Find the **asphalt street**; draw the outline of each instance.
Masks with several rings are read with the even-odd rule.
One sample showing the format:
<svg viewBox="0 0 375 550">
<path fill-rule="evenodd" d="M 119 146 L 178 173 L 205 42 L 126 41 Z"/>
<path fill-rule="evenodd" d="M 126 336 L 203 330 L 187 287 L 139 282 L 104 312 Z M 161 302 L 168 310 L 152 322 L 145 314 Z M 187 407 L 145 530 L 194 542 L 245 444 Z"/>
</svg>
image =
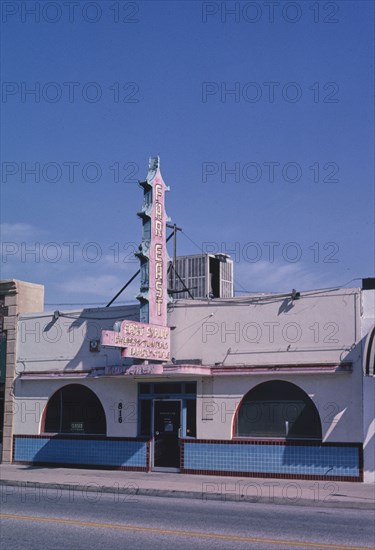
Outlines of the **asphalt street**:
<svg viewBox="0 0 375 550">
<path fill-rule="evenodd" d="M 178 549 L 247 549 L 272 550 L 295 548 L 299 549 L 350 550 L 375 547 L 375 528 L 373 511 L 362 510 L 264 504 L 202 500 L 196 501 L 182 499 L 88 492 L 80 490 L 43 489 L 37 491 L 33 488 L 2 487 L 0 548 L 11 550 L 25 549 L 32 550 L 56 550 L 65 549 L 80 550 L 105 548 L 109 550 L 169 548 Z"/>
</svg>

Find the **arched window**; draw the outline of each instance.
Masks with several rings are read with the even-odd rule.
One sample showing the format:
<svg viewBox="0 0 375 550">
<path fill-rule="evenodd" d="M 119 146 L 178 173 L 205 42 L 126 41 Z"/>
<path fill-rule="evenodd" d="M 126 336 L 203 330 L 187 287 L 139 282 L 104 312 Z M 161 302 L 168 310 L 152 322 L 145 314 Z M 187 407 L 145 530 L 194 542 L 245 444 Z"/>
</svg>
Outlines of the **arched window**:
<svg viewBox="0 0 375 550">
<path fill-rule="evenodd" d="M 100 401 L 93 391 L 81 384 L 69 384 L 56 391 L 48 402 L 45 418 L 44 428 L 44 432 L 63 433 L 90 434 L 106 434 L 106 420 L 104 410 Z"/>
<path fill-rule="evenodd" d="M 316 406 L 308 395 L 296 385 L 285 381 L 276 380 L 259 384 L 246 394 L 239 406 L 235 421 L 235 436 L 244 437 L 277 437 L 291 439 L 322 439 L 321 421 Z"/>
</svg>

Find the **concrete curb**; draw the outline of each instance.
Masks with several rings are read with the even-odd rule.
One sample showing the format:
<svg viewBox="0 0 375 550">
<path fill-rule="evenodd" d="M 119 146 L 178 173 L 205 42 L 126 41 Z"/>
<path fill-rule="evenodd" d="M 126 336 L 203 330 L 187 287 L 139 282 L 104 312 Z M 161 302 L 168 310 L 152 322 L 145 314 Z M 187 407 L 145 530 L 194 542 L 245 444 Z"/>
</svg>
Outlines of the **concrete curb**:
<svg viewBox="0 0 375 550">
<path fill-rule="evenodd" d="M 0 480 L 0 486 L 48 489 L 72 490 L 84 493 L 91 492 L 110 494 L 137 496 L 180 498 L 208 501 L 238 502 L 268 504 L 317 507 L 358 509 L 375 510 L 375 501 L 370 501 L 366 502 L 349 500 L 315 500 L 306 498 L 290 499 L 282 497 L 274 496 L 247 497 L 247 495 L 239 495 L 215 493 L 204 494 L 198 491 L 143 488 L 132 488 L 120 487 L 116 488 L 108 486 L 90 483 L 86 485 L 78 483 L 59 483 L 31 481 L 9 480 Z M 2 494 L 2 498 L 6 495 Z"/>
</svg>

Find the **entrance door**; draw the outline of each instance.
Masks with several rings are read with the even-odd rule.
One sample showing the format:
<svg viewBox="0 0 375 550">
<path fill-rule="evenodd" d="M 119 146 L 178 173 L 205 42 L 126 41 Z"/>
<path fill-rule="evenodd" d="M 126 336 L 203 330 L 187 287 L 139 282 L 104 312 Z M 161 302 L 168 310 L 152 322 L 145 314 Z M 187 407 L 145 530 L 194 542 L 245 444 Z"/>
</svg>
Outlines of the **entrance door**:
<svg viewBox="0 0 375 550">
<path fill-rule="evenodd" d="M 181 401 L 177 400 L 154 400 L 154 467 L 179 468 L 180 464 L 179 432 L 181 423 Z"/>
</svg>

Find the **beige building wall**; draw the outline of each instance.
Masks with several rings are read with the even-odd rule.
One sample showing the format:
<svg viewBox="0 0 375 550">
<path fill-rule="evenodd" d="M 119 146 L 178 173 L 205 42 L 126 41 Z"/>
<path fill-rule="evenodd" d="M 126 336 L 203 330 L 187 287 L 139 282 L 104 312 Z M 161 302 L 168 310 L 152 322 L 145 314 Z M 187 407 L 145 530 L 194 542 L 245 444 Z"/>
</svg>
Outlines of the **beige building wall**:
<svg viewBox="0 0 375 550">
<path fill-rule="evenodd" d="M 3 321 L 3 329 L 6 333 L 7 339 L 5 383 L 4 394 L 4 421 L 3 425 L 2 462 L 9 463 L 12 461 L 12 446 L 13 424 L 15 412 L 15 406 L 13 394 L 13 387 L 15 374 L 16 356 L 17 326 L 17 318 L 19 313 L 38 312 L 43 311 L 44 307 L 44 285 L 15 280 L 2 280 L 0 283 L 0 296 L 4 296 L 4 303 L 5 313 Z"/>
</svg>

